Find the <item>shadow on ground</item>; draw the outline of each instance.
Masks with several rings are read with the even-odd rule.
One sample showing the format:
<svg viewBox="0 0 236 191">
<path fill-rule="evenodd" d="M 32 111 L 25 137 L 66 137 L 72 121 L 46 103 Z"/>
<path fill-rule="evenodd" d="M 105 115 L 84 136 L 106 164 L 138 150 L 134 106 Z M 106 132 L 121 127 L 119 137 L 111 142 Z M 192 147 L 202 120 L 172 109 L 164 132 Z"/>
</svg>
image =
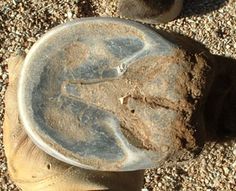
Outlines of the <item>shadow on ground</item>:
<svg viewBox="0 0 236 191">
<path fill-rule="evenodd" d="M 208 136 L 209 141 L 213 140 L 220 141 L 224 141 L 236 138 L 236 60 L 231 58 L 227 58 L 222 56 L 215 56 L 215 59 L 218 71 L 217 70 L 217 75 L 212 86 L 211 91 L 208 97 L 205 112 L 206 121 L 206 125 Z"/>
<path fill-rule="evenodd" d="M 185 0 L 183 10 L 180 16 L 180 18 L 197 15 L 201 15 L 206 14 L 219 9 L 225 5 L 230 1 L 228 0 Z"/>
<path fill-rule="evenodd" d="M 88 0 L 84 1 L 79 1 L 78 3 L 78 7 L 80 7 L 81 11 L 81 15 L 82 13 L 81 17 L 93 17 L 98 15 L 95 13 L 96 8 L 93 6 L 93 5 L 91 0 Z"/>
</svg>

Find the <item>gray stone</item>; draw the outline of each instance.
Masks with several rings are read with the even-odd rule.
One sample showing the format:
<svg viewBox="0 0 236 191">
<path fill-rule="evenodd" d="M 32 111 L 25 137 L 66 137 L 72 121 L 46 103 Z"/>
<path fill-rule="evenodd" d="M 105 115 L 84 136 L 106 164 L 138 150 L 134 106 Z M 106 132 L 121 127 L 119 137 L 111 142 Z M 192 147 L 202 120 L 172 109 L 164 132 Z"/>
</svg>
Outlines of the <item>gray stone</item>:
<svg viewBox="0 0 236 191">
<path fill-rule="evenodd" d="M 183 4 L 183 0 L 117 0 L 118 2 L 118 14 L 124 17 L 125 17 L 136 20 L 149 23 L 154 23 L 167 22 L 172 20 L 178 16 L 182 8 Z"/>
</svg>

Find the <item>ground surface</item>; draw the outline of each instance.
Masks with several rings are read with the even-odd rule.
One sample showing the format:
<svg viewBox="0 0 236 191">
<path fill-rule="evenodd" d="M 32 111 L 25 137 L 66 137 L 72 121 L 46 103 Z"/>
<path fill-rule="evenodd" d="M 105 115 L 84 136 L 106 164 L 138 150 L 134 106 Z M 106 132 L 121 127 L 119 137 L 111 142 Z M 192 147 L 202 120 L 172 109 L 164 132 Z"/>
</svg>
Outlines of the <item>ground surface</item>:
<svg viewBox="0 0 236 191">
<path fill-rule="evenodd" d="M 0 126 L 2 125 L 4 110 L 4 97 L 7 81 L 6 60 L 13 52 L 22 50 L 27 52 L 34 42 L 49 29 L 59 24 L 77 17 L 81 17 L 99 15 L 106 13 L 115 15 L 115 4 L 107 7 L 103 5 L 106 0 L 88 0 L 84 1 L 76 0 L 0 0 L 0 84 L 0 117 L 1 119 Z M 160 168 L 146 171 L 145 182 L 145 188 L 150 191 L 166 190 L 171 191 L 181 190 L 226 191 L 236 190 L 236 138 L 229 139 L 227 137 L 220 141 L 213 141 L 206 144 L 204 150 L 198 158 L 185 164 L 167 168 Z M 152 27 L 162 28 L 184 34 L 206 45 L 213 53 L 232 57 L 236 59 L 236 0 L 186 0 L 182 15 L 176 20 L 165 25 L 157 25 Z M 12 183 L 7 173 L 7 166 L 2 143 L 2 129 L 0 128 L 0 191 L 20 190 Z"/>
</svg>

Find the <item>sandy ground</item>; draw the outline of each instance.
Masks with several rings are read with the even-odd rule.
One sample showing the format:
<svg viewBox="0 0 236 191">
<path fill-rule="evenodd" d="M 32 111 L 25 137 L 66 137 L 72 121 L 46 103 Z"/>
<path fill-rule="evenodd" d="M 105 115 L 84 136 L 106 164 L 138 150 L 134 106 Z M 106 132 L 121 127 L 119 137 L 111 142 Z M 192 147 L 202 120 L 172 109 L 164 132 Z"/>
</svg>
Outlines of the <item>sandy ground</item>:
<svg viewBox="0 0 236 191">
<path fill-rule="evenodd" d="M 6 59 L 14 52 L 22 50 L 27 52 L 34 42 L 49 29 L 59 24 L 78 17 L 97 16 L 107 14 L 116 15 L 115 10 L 115 3 L 108 7 L 104 6 L 104 0 L 87 0 L 87 1 L 73 0 L 0 0 L 0 103 L 0 126 L 2 126 L 4 114 L 4 96 L 6 88 L 8 76 L 6 63 Z M 171 167 L 146 170 L 145 183 L 144 187 L 149 191 L 176 191 L 181 190 L 192 191 L 227 191 L 236 190 L 236 138 L 229 138 L 227 136 L 220 140 L 215 140 L 206 144 L 200 156 L 186 164 L 178 165 Z M 174 21 L 164 25 L 153 25 L 152 27 L 160 28 L 181 33 L 203 43 L 210 49 L 212 53 L 232 57 L 236 59 L 236 0 L 186 0 L 183 11 L 180 17 Z M 2 143 L 2 130 L 0 127 L 0 191 L 6 191 L 19 190 L 10 179 L 7 172 L 7 166 Z"/>
</svg>

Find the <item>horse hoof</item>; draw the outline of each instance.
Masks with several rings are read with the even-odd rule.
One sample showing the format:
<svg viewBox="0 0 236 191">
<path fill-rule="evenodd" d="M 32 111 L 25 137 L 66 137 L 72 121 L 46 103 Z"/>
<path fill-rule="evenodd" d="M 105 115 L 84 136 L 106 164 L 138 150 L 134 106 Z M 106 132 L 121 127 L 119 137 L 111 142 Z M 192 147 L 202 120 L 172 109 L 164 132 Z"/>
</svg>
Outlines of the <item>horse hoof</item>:
<svg viewBox="0 0 236 191">
<path fill-rule="evenodd" d="M 88 18 L 73 21 L 56 27 L 42 37 L 32 48 L 28 54 L 23 65 L 19 81 L 18 98 L 20 118 L 26 131 L 36 145 L 49 154 L 69 164 L 89 169 L 109 171 L 126 171 L 157 167 L 167 161 L 177 160 L 187 152 L 191 153 L 202 144 L 197 139 L 204 133 L 204 126 L 202 114 L 204 98 L 208 88 L 208 82 L 211 78 L 211 67 L 205 58 L 203 51 L 199 54 L 192 54 L 146 26 L 133 22 L 120 19 L 102 18 Z"/>
</svg>

